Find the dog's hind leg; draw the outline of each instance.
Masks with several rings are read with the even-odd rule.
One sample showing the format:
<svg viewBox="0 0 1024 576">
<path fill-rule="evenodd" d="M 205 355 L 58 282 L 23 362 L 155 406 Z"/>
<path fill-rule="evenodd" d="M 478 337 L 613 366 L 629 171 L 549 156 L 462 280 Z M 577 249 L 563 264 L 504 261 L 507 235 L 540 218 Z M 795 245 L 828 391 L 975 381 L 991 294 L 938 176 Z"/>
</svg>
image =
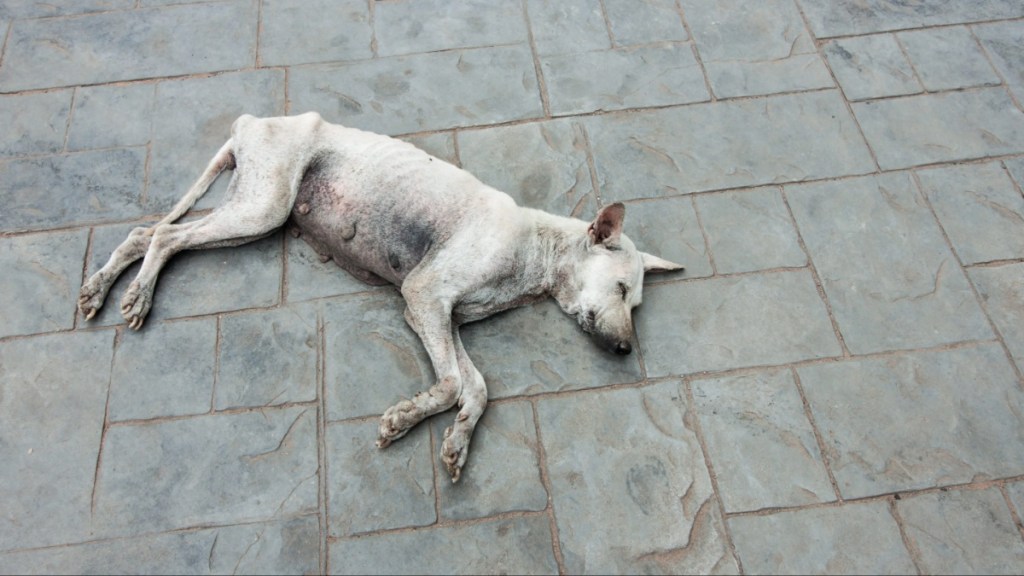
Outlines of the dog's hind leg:
<svg viewBox="0 0 1024 576">
<path fill-rule="evenodd" d="M 463 386 L 458 401 L 460 408 L 453 424 L 445 430 L 440 456 L 454 483 L 458 481 L 467 458 L 470 440 L 477 424 L 487 405 L 487 391 L 485 381 L 470 359 L 461 341 L 457 325 L 453 330 L 453 335 L 459 367 L 462 376 Z"/>
</svg>

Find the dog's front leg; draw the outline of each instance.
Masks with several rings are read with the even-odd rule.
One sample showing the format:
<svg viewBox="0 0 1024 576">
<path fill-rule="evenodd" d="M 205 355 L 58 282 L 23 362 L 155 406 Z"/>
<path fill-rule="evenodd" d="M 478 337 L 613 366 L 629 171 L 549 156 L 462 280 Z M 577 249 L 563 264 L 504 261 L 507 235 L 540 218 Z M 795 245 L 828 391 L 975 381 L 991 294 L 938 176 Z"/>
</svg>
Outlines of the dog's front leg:
<svg viewBox="0 0 1024 576">
<path fill-rule="evenodd" d="M 458 326 L 453 326 L 452 334 L 463 385 L 461 394 L 458 401 L 460 408 L 454 423 L 445 430 L 441 453 L 441 458 L 454 483 L 458 481 L 468 455 L 468 447 L 475 428 L 487 405 L 487 391 L 485 381 L 470 359 L 461 341 Z"/>
</svg>

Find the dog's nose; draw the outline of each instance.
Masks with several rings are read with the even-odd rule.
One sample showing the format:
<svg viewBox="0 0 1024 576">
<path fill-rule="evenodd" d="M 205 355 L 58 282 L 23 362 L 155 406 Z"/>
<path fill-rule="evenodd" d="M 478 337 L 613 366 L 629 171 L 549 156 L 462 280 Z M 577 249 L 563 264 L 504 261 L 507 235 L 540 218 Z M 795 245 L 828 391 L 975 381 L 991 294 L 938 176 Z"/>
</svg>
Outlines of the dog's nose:
<svg viewBox="0 0 1024 576">
<path fill-rule="evenodd" d="M 620 355 L 627 355 L 631 353 L 631 345 L 629 341 L 620 341 L 615 348 L 615 352 Z"/>
</svg>

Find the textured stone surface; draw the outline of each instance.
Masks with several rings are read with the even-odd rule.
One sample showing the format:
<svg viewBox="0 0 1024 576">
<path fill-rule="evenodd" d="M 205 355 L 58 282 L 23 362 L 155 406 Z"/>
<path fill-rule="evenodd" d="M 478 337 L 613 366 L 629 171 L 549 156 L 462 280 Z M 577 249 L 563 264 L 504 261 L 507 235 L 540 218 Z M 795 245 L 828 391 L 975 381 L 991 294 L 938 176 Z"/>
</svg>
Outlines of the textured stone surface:
<svg viewBox="0 0 1024 576">
<path fill-rule="evenodd" d="M 983 25 L 972 28 L 986 50 L 998 72 L 1004 77 L 1009 87 L 1019 103 L 1024 96 L 1024 39 L 1024 32 L 1013 23 L 996 23 L 988 25 Z M 1020 12 L 1024 13 L 1024 8 L 1019 8 Z"/>
<path fill-rule="evenodd" d="M 80 267 L 88 236 L 85 230 L 70 231 L 0 238 L 0 291 L 4 296 L 0 302 L 0 337 L 23 334 L 32 334 L 72 328 L 81 278 Z"/>
<path fill-rule="evenodd" d="M 601 0 L 609 24 L 612 37 L 617 45 L 629 45 L 671 40 L 684 41 L 689 39 L 676 4 L 673 0 Z"/>
<path fill-rule="evenodd" d="M 669 381 L 654 386 L 593 393 L 570 398 L 559 397 L 547 398 L 538 403 L 538 416 L 550 481 L 561 550 L 568 573 L 679 573 L 734 572 L 738 570 L 725 542 L 720 516 L 696 435 L 686 422 L 689 408 L 679 382 Z"/>
<path fill-rule="evenodd" d="M 600 115 L 587 120 L 586 124 L 594 154 L 603 201 L 610 201 L 633 197 L 655 197 L 728 187 L 738 187 L 867 172 L 873 169 L 869 154 L 852 120 L 837 94 L 821 92 L 707 104 L 633 113 Z"/>
<path fill-rule="evenodd" d="M 1024 200 L 998 162 L 938 168 L 918 172 L 922 187 L 961 261 L 965 264 L 1024 257 Z"/>
<path fill-rule="evenodd" d="M 963 274 L 946 244 L 932 215 L 907 174 L 895 173 L 851 180 L 787 187 L 786 192 L 799 229 L 817 269 L 840 330 L 851 352 L 864 353 L 897 348 L 915 348 L 965 340 L 989 338 L 991 331 Z"/>
<path fill-rule="evenodd" d="M 145 145 L 150 141 L 151 125 L 150 119 L 153 115 L 155 83 L 138 83 L 92 86 L 79 89 L 76 94 L 73 120 L 68 131 L 68 150 L 76 150 Z"/>
<path fill-rule="evenodd" d="M 0 123 L 8 127 L 0 138 L 0 158 L 58 152 L 63 149 L 68 120 L 70 112 L 72 94 L 69 89 L 51 92 L 0 96 Z"/>
<path fill-rule="evenodd" d="M 855 100 L 919 93 L 923 90 L 914 75 L 914 71 L 893 35 L 876 35 L 836 40 L 826 43 L 824 52 L 839 83 L 848 99 Z"/>
<path fill-rule="evenodd" d="M 828 573 L 863 574 L 902 574 L 915 573 L 916 569 L 903 543 L 896 523 L 885 502 L 874 501 L 867 503 L 849 504 L 841 508 L 828 507 L 782 512 L 765 516 L 745 516 L 730 518 L 728 522 L 734 545 L 746 572 L 750 574 L 805 574 Z"/>
<path fill-rule="evenodd" d="M 45 546 L 86 539 L 90 533 L 90 504 L 101 437 L 113 341 L 113 333 L 96 332 L 54 335 L 0 342 L 0 453 L 4 464 L 0 469 L 0 497 L 5 503 L 0 518 L 0 550 Z"/>
<path fill-rule="evenodd" d="M 799 267 L 807 264 L 807 258 L 800 246 L 793 222 L 777 188 L 760 189 L 698 196 L 695 200 L 715 263 L 717 271 L 721 273 L 745 272 L 776 267 Z"/>
<path fill-rule="evenodd" d="M 430 528 L 421 530 L 388 533 L 354 539 L 336 540 L 330 543 L 331 560 L 329 574 L 380 574 L 385 575 L 431 573 L 464 574 L 500 573 L 517 574 L 552 574 L 558 571 L 551 548 L 551 534 L 548 517 L 540 515 L 492 520 L 479 523 Z"/>
<path fill-rule="evenodd" d="M 695 277 L 710 276 L 712 272 L 709 255 L 691 198 L 678 197 L 674 198 L 628 203 L 626 211 L 625 233 L 639 249 L 685 266 L 685 271 L 646 276 L 647 281 L 683 277 Z M 634 314 L 643 314 L 642 310 Z"/>
<path fill-rule="evenodd" d="M 810 423 L 805 415 L 801 398 L 788 370 L 755 373 L 742 376 L 695 381 L 691 383 L 696 410 L 712 461 L 723 503 L 728 512 L 746 511 L 764 508 L 793 506 L 836 500 Z"/>
<path fill-rule="evenodd" d="M 797 271 L 742 276 L 649 286 L 645 288 L 642 312 L 634 319 L 649 376 L 680 375 L 706 370 L 723 370 L 747 366 L 779 364 L 812 358 L 835 356 L 841 352 L 823 304 L 808 273 Z"/>
<path fill-rule="evenodd" d="M 976 287 L 993 322 L 1020 368 L 1024 368 L 1024 264 L 1019 263 L 1010 265 L 988 268 L 975 268 L 969 271 L 970 277 Z"/>
<path fill-rule="evenodd" d="M 897 35 L 898 41 L 902 45 L 925 89 L 929 91 L 998 84 L 1000 80 L 969 30 L 965 27 L 951 27 L 904 32 Z"/>
<path fill-rule="evenodd" d="M 600 0 L 527 0 L 526 4 L 531 26 L 532 35 L 538 54 L 543 55 L 571 53 L 607 49 L 611 46 L 610 36 L 606 23 L 604 11 Z"/>
<path fill-rule="evenodd" d="M 990 490 L 933 492 L 899 501 L 897 505 L 907 535 L 920 552 L 921 568 L 924 573 L 997 574 L 1015 574 L 1024 563 L 1024 543 L 1001 494 L 996 488 Z"/>
<path fill-rule="evenodd" d="M 973 22 L 1024 16 L 1024 6 L 1015 0 L 983 0 L 978 2 L 964 3 L 957 0 L 934 0 L 927 2 L 906 2 L 898 0 L 802 0 L 801 5 L 816 38 L 876 32 L 945 24 Z"/>
<path fill-rule="evenodd" d="M 520 0 L 466 0 L 459 2 L 423 2 L 419 0 L 399 0 L 377 4 L 374 11 L 378 55 L 386 56 L 435 51 L 443 49 L 466 48 L 526 42 L 527 34 Z"/>
<path fill-rule="evenodd" d="M 373 30 L 370 21 L 370 4 L 361 0 L 320 0 L 297 3 L 284 0 L 266 0 L 261 5 L 262 19 L 259 41 L 259 59 L 261 64 L 269 66 L 343 60 L 367 59 L 373 56 L 371 45 Z"/>
<path fill-rule="evenodd" d="M 1016 475 L 1024 472 L 1024 425 L 1024 396 L 1001 347 L 993 343 L 937 352 L 907 353 L 883 358 L 806 366 L 797 369 L 815 420 L 822 434 L 834 476 L 845 499 L 903 490 L 967 482 L 980 475 L 995 478 Z M 922 422 L 931 422 L 937 425 L 924 428 Z"/>
</svg>

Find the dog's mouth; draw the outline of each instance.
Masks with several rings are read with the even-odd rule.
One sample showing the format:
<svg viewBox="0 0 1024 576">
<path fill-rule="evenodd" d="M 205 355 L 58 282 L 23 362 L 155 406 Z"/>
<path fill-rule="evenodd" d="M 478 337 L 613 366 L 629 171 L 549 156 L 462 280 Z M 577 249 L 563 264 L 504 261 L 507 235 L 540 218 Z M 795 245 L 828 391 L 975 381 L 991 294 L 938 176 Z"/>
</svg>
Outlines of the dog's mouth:
<svg viewBox="0 0 1024 576">
<path fill-rule="evenodd" d="M 627 355 L 631 353 L 632 347 L 631 343 L 628 339 L 624 339 L 598 331 L 596 326 L 597 320 L 595 311 L 591 310 L 586 312 L 580 312 L 577 317 L 579 323 L 584 332 L 590 335 L 597 344 L 609 352 L 621 355 Z"/>
</svg>

